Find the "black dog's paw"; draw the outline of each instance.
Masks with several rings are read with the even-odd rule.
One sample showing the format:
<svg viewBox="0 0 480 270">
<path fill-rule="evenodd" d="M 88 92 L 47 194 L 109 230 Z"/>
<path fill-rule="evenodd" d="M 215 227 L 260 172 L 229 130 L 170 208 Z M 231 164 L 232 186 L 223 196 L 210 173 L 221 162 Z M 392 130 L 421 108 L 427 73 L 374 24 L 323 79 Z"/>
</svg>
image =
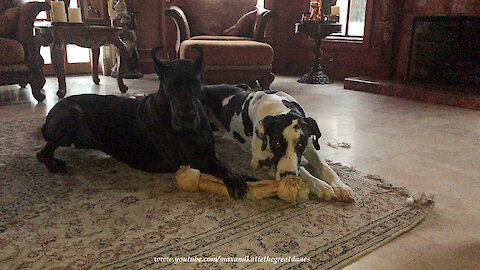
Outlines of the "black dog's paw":
<svg viewBox="0 0 480 270">
<path fill-rule="evenodd" d="M 237 199 L 245 199 L 248 191 L 248 186 L 245 180 L 241 175 L 231 174 L 225 178 L 224 182 L 227 188 L 229 194 L 232 198 Z"/>
<path fill-rule="evenodd" d="M 50 173 L 64 173 L 67 171 L 66 168 L 66 162 L 62 160 L 58 159 L 51 159 L 46 165 Z"/>
</svg>

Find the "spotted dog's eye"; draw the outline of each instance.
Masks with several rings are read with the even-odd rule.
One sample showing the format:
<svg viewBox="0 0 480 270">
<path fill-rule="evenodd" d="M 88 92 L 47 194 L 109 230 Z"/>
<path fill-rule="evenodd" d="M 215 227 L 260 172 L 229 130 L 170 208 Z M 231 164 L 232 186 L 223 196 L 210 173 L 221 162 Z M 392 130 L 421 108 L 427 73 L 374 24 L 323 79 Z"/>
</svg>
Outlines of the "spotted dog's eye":
<svg viewBox="0 0 480 270">
<path fill-rule="evenodd" d="M 302 143 L 298 143 L 297 146 L 298 148 L 302 148 L 303 146 L 303 144 Z"/>
<path fill-rule="evenodd" d="M 280 148 L 280 146 L 281 146 L 279 142 L 276 142 L 275 144 L 275 148 Z"/>
</svg>

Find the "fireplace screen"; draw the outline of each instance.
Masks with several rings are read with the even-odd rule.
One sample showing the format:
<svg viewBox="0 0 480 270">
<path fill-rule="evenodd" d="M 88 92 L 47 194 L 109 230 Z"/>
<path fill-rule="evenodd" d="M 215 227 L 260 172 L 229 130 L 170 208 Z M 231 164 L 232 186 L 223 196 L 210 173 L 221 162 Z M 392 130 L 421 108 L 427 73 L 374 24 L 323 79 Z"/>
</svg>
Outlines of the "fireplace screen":
<svg viewBox="0 0 480 270">
<path fill-rule="evenodd" d="M 412 44 L 411 45 L 408 78 L 412 81 L 441 83 L 444 84 L 455 84 L 480 86 L 480 17 L 476 16 L 454 16 L 452 17 L 418 17 L 414 20 Z"/>
</svg>

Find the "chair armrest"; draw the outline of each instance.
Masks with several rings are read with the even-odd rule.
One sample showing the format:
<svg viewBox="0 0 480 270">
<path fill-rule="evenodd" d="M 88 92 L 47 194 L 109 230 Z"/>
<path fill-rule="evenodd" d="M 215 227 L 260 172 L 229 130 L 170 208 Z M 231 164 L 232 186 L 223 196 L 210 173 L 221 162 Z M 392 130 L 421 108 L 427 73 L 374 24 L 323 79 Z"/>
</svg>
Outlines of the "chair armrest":
<svg viewBox="0 0 480 270">
<path fill-rule="evenodd" d="M 253 37 L 256 41 L 260 41 L 263 42 L 265 38 L 265 29 L 269 20 L 273 18 L 275 16 L 273 12 L 270 10 L 261 7 L 257 7 L 257 16 L 254 24 Z"/>
<path fill-rule="evenodd" d="M 190 29 L 187 19 L 185 14 L 181 8 L 177 6 L 172 6 L 166 9 L 165 10 L 165 14 L 167 17 L 171 17 L 174 21 L 176 26 L 177 32 L 176 47 L 176 51 L 178 55 L 180 49 L 180 45 L 184 40 L 189 39 L 191 38 Z"/>
<path fill-rule="evenodd" d="M 50 9 L 50 4 L 43 2 L 28 2 L 19 4 L 20 8 L 18 18 L 17 36 L 17 40 L 21 43 L 24 48 L 25 52 L 25 58 L 26 62 L 34 63 L 38 60 L 39 52 L 39 48 L 40 44 L 36 40 L 33 34 L 34 21 L 36 17 L 40 11 L 46 11 Z"/>
</svg>

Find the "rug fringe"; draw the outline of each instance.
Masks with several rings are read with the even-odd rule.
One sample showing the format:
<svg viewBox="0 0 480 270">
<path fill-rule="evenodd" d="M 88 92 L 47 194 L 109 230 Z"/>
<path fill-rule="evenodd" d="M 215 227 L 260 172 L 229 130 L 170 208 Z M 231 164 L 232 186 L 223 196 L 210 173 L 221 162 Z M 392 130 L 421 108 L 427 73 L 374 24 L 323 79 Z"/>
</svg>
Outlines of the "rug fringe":
<svg viewBox="0 0 480 270">
<path fill-rule="evenodd" d="M 405 196 L 407 204 L 412 205 L 416 204 L 423 205 L 434 204 L 434 193 L 432 192 L 424 193 L 426 192 L 420 192 L 414 195 L 405 187 L 396 187 L 394 186 L 378 175 L 374 174 L 363 174 L 357 170 L 351 165 L 349 166 L 344 164 L 340 162 L 334 162 L 330 160 L 326 159 L 328 164 L 340 167 L 340 169 L 356 174 L 360 176 L 374 181 L 379 182 L 379 186 L 387 191 L 380 193 L 387 193 L 396 192 L 403 196 Z"/>
</svg>

